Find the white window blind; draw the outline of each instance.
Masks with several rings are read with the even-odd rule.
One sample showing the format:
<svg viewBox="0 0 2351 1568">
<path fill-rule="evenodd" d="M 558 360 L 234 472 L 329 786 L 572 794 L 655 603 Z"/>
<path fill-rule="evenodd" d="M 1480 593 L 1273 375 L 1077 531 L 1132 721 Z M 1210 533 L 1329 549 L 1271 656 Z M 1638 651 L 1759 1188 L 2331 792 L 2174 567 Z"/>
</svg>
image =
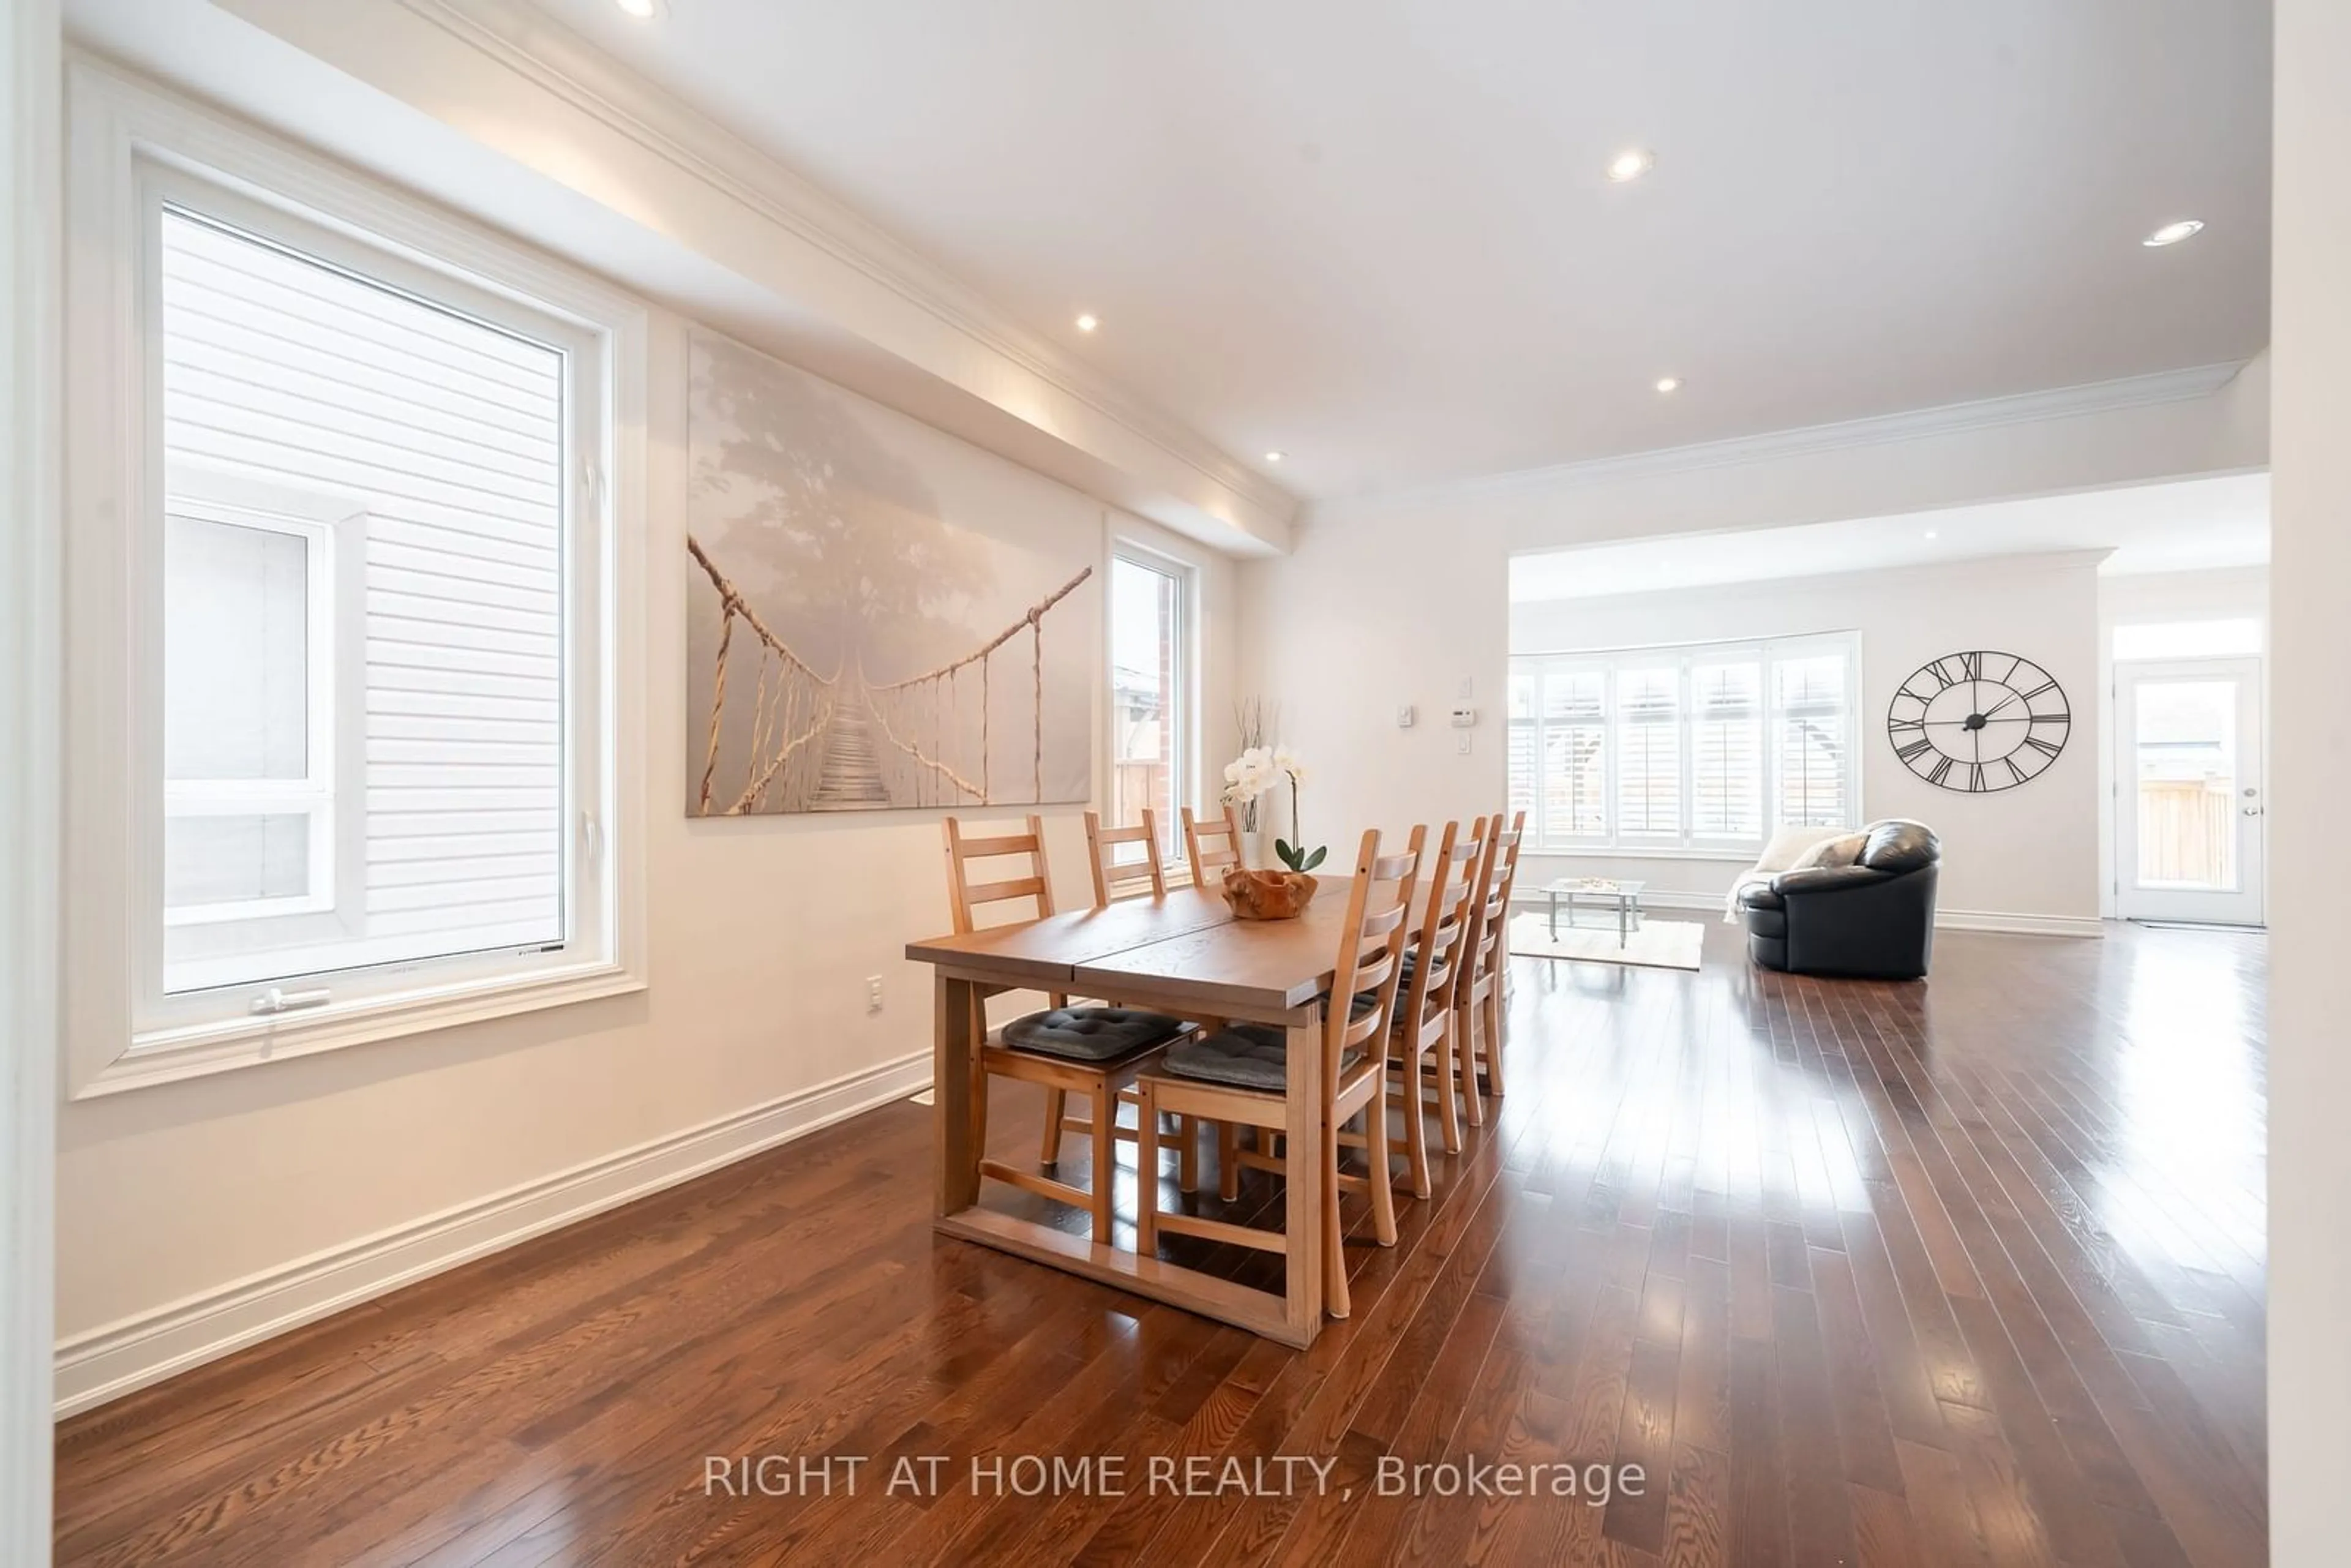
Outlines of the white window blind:
<svg viewBox="0 0 2351 1568">
<path fill-rule="evenodd" d="M 1751 657 L 1725 660 L 1718 657 L 1694 660 L 1689 675 L 1692 695 L 1692 833 L 1695 837 L 1741 841 L 1762 837 L 1765 791 L 1761 661 Z"/>
<path fill-rule="evenodd" d="M 1780 824 L 1838 825 L 1858 820 L 1856 639 L 1839 634 L 1814 638 L 1513 658 L 1510 683 L 1508 761 L 1513 809 L 1528 810 L 1533 844 L 1552 850 L 1651 848 L 1740 852 L 1758 846 Z"/>
<path fill-rule="evenodd" d="M 1636 664 L 1614 673 L 1617 833 L 1625 840 L 1679 836 L 1682 821 L 1683 709 L 1681 700 L 1682 672 L 1673 665 Z"/>
<path fill-rule="evenodd" d="M 1774 748 L 1782 824 L 1795 826 L 1839 826 L 1856 823 L 1857 809 L 1854 781 L 1855 726 L 1853 660 L 1849 656 L 1829 653 L 1784 659 L 1774 664 Z"/>
<path fill-rule="evenodd" d="M 191 213 L 162 213 L 162 323 L 168 530 L 165 576 L 166 907 L 200 906 L 214 919 L 166 919 L 165 990 L 176 992 L 564 940 L 566 866 L 563 655 L 564 355 L 558 350 Z M 360 598 L 348 618 L 321 608 L 325 555 L 340 547 L 357 552 Z M 315 498 L 312 513 L 350 512 L 340 535 L 305 528 L 267 497 Z M 356 776 L 334 779 L 328 741 L 340 726 L 355 734 Z M 242 491 L 262 501 L 224 512 L 217 498 Z M 340 659 L 360 672 L 338 692 L 330 672 Z M 339 830 L 354 850 L 349 864 L 333 864 Z M 334 925 L 285 916 L 333 909 Z"/>
</svg>

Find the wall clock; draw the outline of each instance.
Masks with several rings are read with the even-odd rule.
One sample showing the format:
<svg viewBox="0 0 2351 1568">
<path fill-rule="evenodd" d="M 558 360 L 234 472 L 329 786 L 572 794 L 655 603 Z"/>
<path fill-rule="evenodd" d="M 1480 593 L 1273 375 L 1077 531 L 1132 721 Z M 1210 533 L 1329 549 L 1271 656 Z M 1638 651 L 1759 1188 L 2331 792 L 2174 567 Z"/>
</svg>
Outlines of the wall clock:
<svg viewBox="0 0 2351 1568">
<path fill-rule="evenodd" d="M 2060 684 L 2037 664 L 2011 653 L 1979 651 L 1949 654 L 1924 665 L 1906 680 L 1890 703 L 1887 719 L 1888 737 L 1901 761 L 1915 774 L 1938 787 L 1963 792 L 1992 792 L 2019 786 L 2043 772 L 2061 754 L 2070 735 L 2070 706 Z"/>
</svg>

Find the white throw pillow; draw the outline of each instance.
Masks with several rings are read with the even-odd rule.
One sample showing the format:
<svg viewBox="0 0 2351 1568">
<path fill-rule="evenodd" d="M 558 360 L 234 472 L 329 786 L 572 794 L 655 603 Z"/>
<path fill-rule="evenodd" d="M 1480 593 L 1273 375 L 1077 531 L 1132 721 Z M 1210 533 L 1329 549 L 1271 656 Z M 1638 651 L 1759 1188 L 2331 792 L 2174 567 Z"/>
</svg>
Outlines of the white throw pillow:
<svg viewBox="0 0 2351 1568">
<path fill-rule="evenodd" d="M 1860 831 L 1834 837 L 1822 841 L 1802 853 L 1789 869 L 1839 868 L 1857 863 L 1867 843 L 1867 835 Z"/>
<path fill-rule="evenodd" d="M 1836 827 L 1786 827 L 1776 831 L 1753 867 L 1756 871 L 1775 872 L 1793 869 L 1802 855 L 1820 843 L 1846 835 L 1852 831 Z"/>
</svg>

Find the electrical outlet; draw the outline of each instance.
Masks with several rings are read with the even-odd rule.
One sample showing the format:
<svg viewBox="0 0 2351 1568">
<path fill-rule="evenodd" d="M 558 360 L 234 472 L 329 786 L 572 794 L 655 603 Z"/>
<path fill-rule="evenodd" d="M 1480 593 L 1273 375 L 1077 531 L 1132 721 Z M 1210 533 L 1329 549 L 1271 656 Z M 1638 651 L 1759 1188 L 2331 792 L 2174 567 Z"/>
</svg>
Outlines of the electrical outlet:
<svg viewBox="0 0 2351 1568">
<path fill-rule="evenodd" d="M 883 976 L 876 975 L 866 977 L 866 1005 L 868 1012 L 879 1012 L 883 1009 Z"/>
</svg>

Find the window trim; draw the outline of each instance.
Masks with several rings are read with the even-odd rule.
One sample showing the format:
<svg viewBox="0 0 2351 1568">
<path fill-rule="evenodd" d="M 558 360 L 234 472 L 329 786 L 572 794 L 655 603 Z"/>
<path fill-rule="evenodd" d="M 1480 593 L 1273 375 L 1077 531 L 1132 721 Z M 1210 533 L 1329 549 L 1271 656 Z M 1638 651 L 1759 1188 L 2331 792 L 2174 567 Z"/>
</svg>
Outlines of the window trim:
<svg viewBox="0 0 2351 1568">
<path fill-rule="evenodd" d="M 1201 673 L 1198 653 L 1198 569 L 1191 563 L 1124 535 L 1113 533 L 1109 556 L 1113 569 L 1120 561 L 1165 576 L 1176 584 L 1174 664 L 1177 687 L 1176 721 L 1170 727 L 1176 750 L 1169 761 L 1171 820 L 1162 826 L 1170 838 L 1162 860 L 1163 875 L 1189 882 L 1189 864 L 1183 842 L 1180 807 L 1198 808 Z M 1116 766 L 1113 595 L 1103 594 L 1108 761 L 1114 778 Z"/>
<path fill-rule="evenodd" d="M 1738 861 L 1752 857 L 1781 824 L 1782 789 L 1776 728 L 1780 715 L 1771 689 L 1772 671 L 1779 662 L 1834 652 L 1845 657 L 1848 674 L 1844 711 L 1849 739 L 1844 762 L 1844 789 L 1857 824 L 1863 818 L 1863 747 L 1860 729 L 1864 670 L 1859 632 L 1837 631 L 1783 636 L 1646 644 L 1613 648 L 1513 653 L 1509 663 L 1513 678 L 1526 667 L 1596 668 L 1605 672 L 1601 720 L 1611 739 L 1604 753 L 1603 795 L 1608 827 L 1603 835 L 1546 834 L 1541 749 L 1543 722 L 1539 711 L 1523 719 L 1510 716 L 1505 703 L 1506 772 L 1510 737 L 1522 728 L 1531 731 L 1534 773 L 1528 852 L 1551 855 Z M 1761 664 L 1760 718 L 1762 727 L 1761 833 L 1752 838 L 1702 834 L 1693 829 L 1696 749 L 1692 745 L 1691 672 L 1696 664 L 1720 661 L 1727 655 L 1752 656 Z M 1669 662 L 1680 673 L 1677 715 L 1680 831 L 1675 834 L 1625 835 L 1618 827 L 1619 758 L 1614 736 L 1618 720 L 1616 674 L 1621 667 Z"/>
<path fill-rule="evenodd" d="M 66 341 L 68 776 L 76 781 L 66 830 L 65 961 L 78 982 L 67 996 L 67 1092 L 78 1099 L 644 988 L 645 985 L 644 505 L 647 311 L 639 301 L 568 267 L 407 198 L 306 150 L 78 57 L 68 68 Z M 603 459 L 597 469 L 566 456 L 579 530 L 569 537 L 567 673 L 580 695 L 567 706 L 570 785 L 566 820 L 579 826 L 568 917 L 577 949 L 538 974 L 456 960 L 392 967 L 383 987 L 318 1011 L 137 1030 L 141 976 L 160 976 L 162 923 L 143 930 L 139 910 L 160 906 L 161 809 L 141 815 L 132 784 L 152 775 L 160 794 L 160 688 L 143 714 L 132 711 L 132 674 L 160 655 L 160 570 L 143 573 L 149 591 L 126 614 L 120 590 L 162 517 L 161 385 L 152 308 L 149 204 L 192 183 L 213 206 L 298 231 L 325 260 L 363 252 L 371 277 L 424 279 L 436 301 L 458 295 L 489 313 L 518 307 L 563 325 L 594 353 L 573 358 L 574 416 Z"/>
</svg>

